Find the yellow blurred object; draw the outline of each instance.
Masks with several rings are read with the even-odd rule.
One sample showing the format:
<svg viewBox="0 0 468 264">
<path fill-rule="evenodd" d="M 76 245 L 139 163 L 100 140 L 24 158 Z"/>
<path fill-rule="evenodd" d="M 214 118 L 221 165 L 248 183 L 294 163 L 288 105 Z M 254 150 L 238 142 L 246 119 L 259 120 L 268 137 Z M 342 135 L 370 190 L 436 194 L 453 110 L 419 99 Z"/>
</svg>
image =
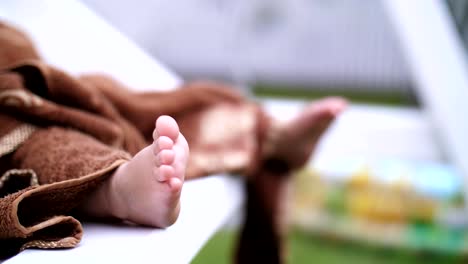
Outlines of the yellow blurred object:
<svg viewBox="0 0 468 264">
<path fill-rule="evenodd" d="M 350 177 L 348 181 L 339 183 L 321 178 L 320 174 L 316 170 L 309 168 L 305 169 L 297 173 L 295 184 L 296 188 L 295 197 L 295 205 L 298 210 L 302 212 L 318 212 L 323 210 L 329 213 L 333 210 L 341 206 L 343 212 L 347 212 L 350 216 L 378 223 L 394 223 L 398 224 L 413 221 L 418 221 L 431 222 L 434 218 L 437 212 L 437 203 L 429 197 L 425 197 L 424 195 L 417 192 L 406 175 L 402 175 L 390 183 L 379 182 L 372 176 L 371 169 L 367 166 L 363 166 Z M 343 196 L 333 196 L 337 193 L 342 193 Z"/>
<path fill-rule="evenodd" d="M 368 186 L 371 180 L 371 175 L 370 171 L 371 171 L 369 166 L 363 166 L 363 167 L 353 174 L 352 173 L 351 178 L 348 183 L 350 188 L 363 188 Z"/>
</svg>

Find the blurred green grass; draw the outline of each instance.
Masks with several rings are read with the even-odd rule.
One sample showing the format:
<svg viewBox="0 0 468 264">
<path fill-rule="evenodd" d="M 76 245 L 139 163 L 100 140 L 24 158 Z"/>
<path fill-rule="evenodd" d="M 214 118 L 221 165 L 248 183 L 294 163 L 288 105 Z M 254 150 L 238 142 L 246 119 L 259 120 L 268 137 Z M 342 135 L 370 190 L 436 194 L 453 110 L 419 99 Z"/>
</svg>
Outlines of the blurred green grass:
<svg viewBox="0 0 468 264">
<path fill-rule="evenodd" d="M 313 263 L 334 264 L 341 264 L 345 263 L 356 264 L 414 264 L 418 263 L 433 264 L 444 264 L 467 263 L 468 259 L 450 255 L 438 255 L 427 252 L 417 252 L 400 249 L 389 249 L 378 247 L 347 242 L 334 239 L 317 236 L 301 232 L 297 230 L 293 230 L 288 237 L 289 255 L 289 259 L 288 263 L 295 264 Z M 221 230 L 211 239 L 199 253 L 193 261 L 194 264 L 223 264 L 232 263 L 232 256 L 234 252 L 236 237 L 236 232 L 232 230 Z"/>
<path fill-rule="evenodd" d="M 343 89 L 335 88 L 331 90 L 326 88 L 314 87 L 298 87 L 275 85 L 271 85 L 257 84 L 252 87 L 252 92 L 255 96 L 260 97 L 309 100 L 318 99 L 327 96 L 341 96 L 346 98 L 350 101 L 356 103 L 377 104 L 391 106 L 418 106 L 418 99 L 411 93 L 404 93 L 400 91 L 394 91 L 378 90 L 374 91 L 370 90 L 354 89 Z"/>
</svg>

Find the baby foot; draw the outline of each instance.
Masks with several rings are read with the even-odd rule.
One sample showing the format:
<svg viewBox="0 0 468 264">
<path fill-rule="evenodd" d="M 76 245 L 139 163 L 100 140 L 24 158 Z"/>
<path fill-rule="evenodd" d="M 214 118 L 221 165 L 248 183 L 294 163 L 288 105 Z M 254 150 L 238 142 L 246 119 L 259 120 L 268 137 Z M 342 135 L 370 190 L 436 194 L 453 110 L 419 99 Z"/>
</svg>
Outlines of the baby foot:
<svg viewBox="0 0 468 264">
<path fill-rule="evenodd" d="M 316 146 L 320 138 L 338 114 L 344 110 L 347 104 L 346 100 L 338 97 L 330 97 L 308 105 L 300 114 L 288 122 L 273 127 L 268 140 L 269 147 L 264 155 L 285 160 L 291 169 L 296 169 L 302 166 L 308 161 Z"/>
<path fill-rule="evenodd" d="M 175 120 L 168 116 L 162 116 L 157 119 L 155 128 L 153 132 L 153 143 L 139 152 L 127 163 L 120 166 L 112 177 L 109 188 L 108 202 L 113 216 L 139 224 L 160 227 L 166 227 L 174 223 L 179 215 L 180 207 L 180 198 L 189 152 L 188 144 L 183 135 L 179 132 L 179 128 Z"/>
</svg>

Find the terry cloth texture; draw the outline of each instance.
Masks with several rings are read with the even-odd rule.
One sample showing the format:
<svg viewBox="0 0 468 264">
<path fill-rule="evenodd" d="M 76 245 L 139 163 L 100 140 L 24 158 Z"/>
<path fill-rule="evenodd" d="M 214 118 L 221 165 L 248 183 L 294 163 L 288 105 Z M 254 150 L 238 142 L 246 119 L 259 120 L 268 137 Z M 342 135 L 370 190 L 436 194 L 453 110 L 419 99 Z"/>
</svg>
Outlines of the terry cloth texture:
<svg viewBox="0 0 468 264">
<path fill-rule="evenodd" d="M 259 130 L 258 120 L 268 120 L 258 106 L 249 102 L 230 88 L 217 83 L 203 81 L 184 84 L 177 90 L 166 92 L 136 93 L 108 76 L 94 74 L 79 76 L 72 76 L 48 64 L 42 60 L 29 38 L 19 30 L 5 23 L 0 23 L 0 226 L 0 257 L 10 256 L 26 248 L 53 248 L 74 247 L 80 240 L 83 232 L 80 222 L 73 217 L 73 210 L 82 200 L 85 195 L 92 191 L 118 167 L 150 142 L 156 117 L 164 114 L 173 116 L 179 124 L 182 133 L 186 136 L 191 150 L 186 179 L 190 179 L 221 172 L 251 175 L 257 168 L 259 150 L 262 134 Z"/>
</svg>

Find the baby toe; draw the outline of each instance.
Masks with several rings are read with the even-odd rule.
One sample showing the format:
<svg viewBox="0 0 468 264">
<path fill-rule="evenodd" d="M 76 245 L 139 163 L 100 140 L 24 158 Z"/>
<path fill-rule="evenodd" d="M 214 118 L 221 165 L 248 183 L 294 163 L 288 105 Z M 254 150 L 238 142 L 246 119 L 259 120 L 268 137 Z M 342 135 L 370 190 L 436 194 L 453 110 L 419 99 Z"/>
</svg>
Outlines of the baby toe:
<svg viewBox="0 0 468 264">
<path fill-rule="evenodd" d="M 165 182 L 172 178 L 175 172 L 173 167 L 168 165 L 162 165 L 158 167 L 155 167 L 154 172 L 155 178 L 156 176 L 157 181 L 161 182 Z"/>
<path fill-rule="evenodd" d="M 156 158 L 157 166 L 164 165 L 169 165 L 173 163 L 175 159 L 175 154 L 174 150 L 170 149 L 165 149 L 160 151 Z"/>
<path fill-rule="evenodd" d="M 161 136 L 166 136 L 170 138 L 174 141 L 178 138 L 180 131 L 179 132 L 179 127 L 177 123 L 172 117 L 168 116 L 161 116 L 157 119 L 156 123 L 155 130 L 154 134 Z"/>
<path fill-rule="evenodd" d="M 154 141 L 153 146 L 153 153 L 154 155 L 158 155 L 162 150 L 172 149 L 174 145 L 174 142 L 170 138 L 165 136 L 161 136 Z"/>
<path fill-rule="evenodd" d="M 183 181 L 181 179 L 174 177 L 168 180 L 169 184 L 169 185 L 172 192 L 177 193 L 181 191 L 183 185 Z"/>
</svg>

